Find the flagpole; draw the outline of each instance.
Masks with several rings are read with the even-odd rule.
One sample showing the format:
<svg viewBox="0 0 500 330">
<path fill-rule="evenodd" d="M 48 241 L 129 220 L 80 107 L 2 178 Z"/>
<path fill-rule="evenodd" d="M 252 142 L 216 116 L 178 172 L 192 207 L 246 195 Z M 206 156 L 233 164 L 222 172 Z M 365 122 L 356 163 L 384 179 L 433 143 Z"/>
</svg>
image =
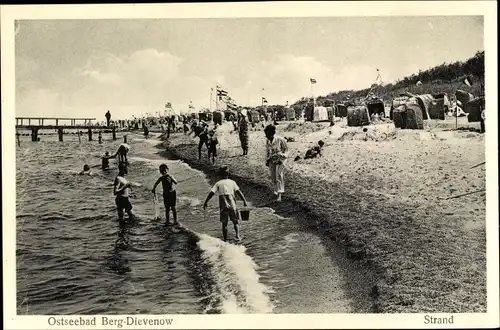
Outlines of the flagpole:
<svg viewBox="0 0 500 330">
<path fill-rule="evenodd" d="M 313 105 L 313 112 L 314 114 L 315 102 L 314 93 L 313 86 L 314 84 L 310 78 L 311 92 L 312 99 L 313 103 L 312 101 Z"/>
<path fill-rule="evenodd" d="M 210 95 L 210 105 L 209 103 L 210 112 L 212 112 L 212 100 L 213 88 L 211 88 Z"/>
</svg>

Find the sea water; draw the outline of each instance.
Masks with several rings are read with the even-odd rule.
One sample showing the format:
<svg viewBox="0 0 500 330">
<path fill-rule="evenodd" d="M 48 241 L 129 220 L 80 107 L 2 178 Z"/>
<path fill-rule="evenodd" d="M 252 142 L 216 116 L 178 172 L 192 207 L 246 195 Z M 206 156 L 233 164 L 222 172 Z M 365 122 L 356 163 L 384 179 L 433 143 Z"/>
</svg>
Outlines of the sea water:
<svg viewBox="0 0 500 330">
<path fill-rule="evenodd" d="M 130 163 L 127 179 L 142 185 L 132 188 L 131 202 L 137 219 L 122 226 L 118 225 L 113 193 L 113 181 L 117 173 L 115 160 L 110 160 L 111 170 L 92 169 L 93 176 L 77 175 L 85 164 L 98 165 L 105 151 L 114 152 L 121 141 L 105 140 L 101 143 L 67 135 L 64 142 L 57 141 L 57 135 L 36 143 L 23 138 L 16 152 L 17 290 L 17 309 L 19 314 L 141 314 L 224 313 L 318 313 L 353 312 L 352 297 L 346 292 L 339 266 L 332 259 L 331 252 L 315 234 L 301 228 L 295 219 L 280 217 L 266 207 L 252 209 L 250 221 L 241 222 L 242 245 L 223 243 L 218 213 L 217 199 L 213 197 L 206 212 L 201 205 L 211 186 L 203 173 L 192 169 L 182 162 L 165 159 L 158 154 L 157 139 L 146 139 L 129 135 L 128 143 L 131 147 L 128 158 Z M 185 229 L 174 232 L 164 226 L 165 218 L 160 185 L 157 189 L 158 199 L 156 204 L 151 189 L 159 174 L 158 165 L 166 163 L 178 182 L 178 217 Z M 154 221 L 157 213 L 163 218 L 159 221 Z M 235 236 L 229 224 L 229 237 Z"/>
</svg>

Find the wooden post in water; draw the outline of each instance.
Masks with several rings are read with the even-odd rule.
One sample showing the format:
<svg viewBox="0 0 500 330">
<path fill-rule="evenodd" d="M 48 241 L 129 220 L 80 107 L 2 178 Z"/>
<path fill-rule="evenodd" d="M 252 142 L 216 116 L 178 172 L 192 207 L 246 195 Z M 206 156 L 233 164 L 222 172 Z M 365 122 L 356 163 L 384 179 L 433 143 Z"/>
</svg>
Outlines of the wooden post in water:
<svg viewBox="0 0 500 330">
<path fill-rule="evenodd" d="M 38 128 L 32 128 L 32 140 L 33 142 L 37 142 L 38 140 Z"/>
<path fill-rule="evenodd" d="M 92 141 L 92 130 L 90 126 L 88 129 L 88 137 L 89 141 Z"/>
<path fill-rule="evenodd" d="M 17 140 L 19 148 L 20 146 L 20 133 L 18 132 L 16 132 Z"/>
<path fill-rule="evenodd" d="M 116 137 L 116 128 L 114 125 L 112 128 L 112 132 L 113 140 L 114 140 L 118 139 Z"/>
<path fill-rule="evenodd" d="M 58 127 L 58 131 L 59 141 L 62 142 L 63 140 L 63 129 L 62 127 Z"/>
<path fill-rule="evenodd" d="M 125 135 L 123 136 L 124 142 L 125 143 L 127 143 L 127 135 Z"/>
<path fill-rule="evenodd" d="M 81 145 L 81 131 L 79 130 L 78 132 L 79 142 Z"/>
</svg>

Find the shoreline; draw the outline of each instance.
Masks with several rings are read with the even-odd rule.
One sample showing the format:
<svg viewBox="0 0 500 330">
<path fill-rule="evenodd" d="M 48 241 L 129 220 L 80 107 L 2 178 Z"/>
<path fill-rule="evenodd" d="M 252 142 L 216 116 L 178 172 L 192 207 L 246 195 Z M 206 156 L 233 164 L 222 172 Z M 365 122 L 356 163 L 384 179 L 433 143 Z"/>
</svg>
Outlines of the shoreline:
<svg viewBox="0 0 500 330">
<path fill-rule="evenodd" d="M 465 224 L 456 223 L 462 213 L 452 214 L 444 207 L 433 201 L 430 195 L 424 197 L 427 205 L 422 205 L 400 190 L 394 195 L 387 193 L 387 189 L 368 170 L 365 178 L 361 178 L 358 170 L 330 177 L 330 169 L 321 167 L 317 173 L 307 169 L 315 163 L 294 162 L 289 160 L 285 174 L 286 190 L 282 203 L 265 205 L 272 208 L 278 213 L 294 213 L 286 208 L 286 204 L 294 204 L 297 209 L 316 221 L 300 221 L 304 225 L 322 237 L 325 244 L 333 244 L 343 251 L 344 256 L 355 264 L 358 269 L 349 275 L 369 274 L 372 278 L 370 288 L 373 301 L 372 311 L 382 313 L 427 312 L 480 312 L 486 310 L 485 250 L 481 245 L 484 235 L 484 220 L 477 222 L 473 219 L 473 226 L 464 239 L 461 226 L 469 224 L 470 220 L 464 218 Z M 201 162 L 197 160 L 196 141 L 181 134 L 175 134 L 161 144 L 171 155 L 210 176 L 223 163 L 230 166 L 232 176 L 246 188 L 261 190 L 266 199 L 272 198 L 267 170 L 261 159 L 239 156 L 239 147 L 230 141 L 236 134 L 223 135 L 218 163 L 215 167 L 205 162 L 205 151 Z M 352 141 L 353 144 L 342 145 L 343 141 L 331 143 L 338 148 L 356 148 L 360 153 L 369 142 Z M 345 155 L 334 155 L 337 161 Z M 376 143 L 389 145 L 392 141 L 381 142 Z M 456 203 L 444 206 L 457 208 Z M 441 139 L 436 142 L 448 147 Z M 250 134 L 255 135 L 264 133 L 251 131 Z M 336 137 L 346 135 L 337 131 Z M 292 152 L 296 147 L 290 142 Z M 428 145 L 434 141 L 422 141 Z M 477 213 L 468 217 L 477 218 Z M 435 188 L 434 194 L 441 193 Z M 314 132 L 309 135 L 319 136 Z"/>
<path fill-rule="evenodd" d="M 270 189 L 266 186 L 247 177 L 238 175 L 232 172 L 231 177 L 240 185 L 244 188 L 246 198 L 252 207 L 258 208 L 265 207 L 273 209 L 274 213 L 285 218 L 293 219 L 305 230 L 317 236 L 321 241 L 329 252 L 331 260 L 334 264 L 341 272 L 344 286 L 343 289 L 352 297 L 354 313 L 374 313 L 378 312 L 378 307 L 374 298 L 373 300 L 373 292 L 377 292 L 376 285 L 371 275 L 372 273 L 361 265 L 358 260 L 350 260 L 346 258 L 344 249 L 326 236 L 318 232 L 317 224 L 323 221 L 318 221 L 318 217 L 312 213 L 308 211 L 294 199 L 284 197 L 281 203 L 268 202 L 274 197 Z M 156 154 L 171 160 L 180 160 L 194 169 L 202 172 L 206 176 L 211 185 L 218 181 L 217 174 L 217 168 L 205 163 L 183 158 L 182 154 L 171 149 L 167 150 L 163 149 L 168 142 L 162 142 L 157 147 L 162 150 Z"/>
</svg>

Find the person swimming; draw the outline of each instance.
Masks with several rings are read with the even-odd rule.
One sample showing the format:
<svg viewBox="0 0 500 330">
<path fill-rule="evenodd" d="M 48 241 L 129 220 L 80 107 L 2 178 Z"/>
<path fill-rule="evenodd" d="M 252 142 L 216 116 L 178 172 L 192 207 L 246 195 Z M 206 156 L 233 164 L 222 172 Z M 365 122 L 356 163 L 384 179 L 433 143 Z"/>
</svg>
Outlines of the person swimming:
<svg viewBox="0 0 500 330">
<path fill-rule="evenodd" d="M 88 164 L 85 164 L 83 168 L 83 171 L 80 172 L 79 175 L 92 175 L 91 168 Z"/>
<path fill-rule="evenodd" d="M 109 169 L 109 153 L 110 152 L 106 151 L 104 156 L 102 158 L 101 170 L 105 170 Z"/>
</svg>

